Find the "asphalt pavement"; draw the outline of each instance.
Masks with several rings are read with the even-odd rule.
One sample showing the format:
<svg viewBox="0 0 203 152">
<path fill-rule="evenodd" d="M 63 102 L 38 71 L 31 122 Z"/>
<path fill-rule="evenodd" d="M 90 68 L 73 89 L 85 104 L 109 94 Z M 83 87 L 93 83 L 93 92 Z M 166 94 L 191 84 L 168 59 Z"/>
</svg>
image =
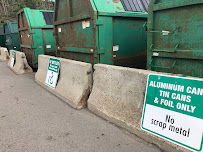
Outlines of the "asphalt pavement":
<svg viewBox="0 0 203 152">
<path fill-rule="evenodd" d="M 34 77 L 35 73 L 22 75 L 17 75 L 9 69 L 6 62 L 0 62 L 0 152 L 158 152 L 162 151 L 155 146 L 146 142 L 132 134 L 114 125 L 90 112 L 87 108 L 80 110 L 76 110 L 72 108 L 67 104 L 41 87 L 35 83 Z"/>
</svg>

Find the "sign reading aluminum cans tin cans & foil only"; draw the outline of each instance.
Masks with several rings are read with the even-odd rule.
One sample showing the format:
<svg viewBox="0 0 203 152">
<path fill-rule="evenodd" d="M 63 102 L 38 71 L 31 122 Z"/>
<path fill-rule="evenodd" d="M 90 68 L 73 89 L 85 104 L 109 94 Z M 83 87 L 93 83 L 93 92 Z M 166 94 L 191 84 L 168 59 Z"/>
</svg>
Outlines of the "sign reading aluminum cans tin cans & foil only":
<svg viewBox="0 0 203 152">
<path fill-rule="evenodd" d="M 57 84 L 58 78 L 60 67 L 60 61 L 59 59 L 51 58 L 49 60 L 49 64 L 46 78 L 45 83 L 46 85 L 54 89 L 55 89 Z"/>
<path fill-rule="evenodd" d="M 12 53 L 12 57 L 10 65 L 12 68 L 14 67 L 15 59 L 16 54 L 14 50 Z"/>
<path fill-rule="evenodd" d="M 153 134 L 177 144 L 186 148 L 193 151 L 202 151 L 203 141 L 203 80 L 194 79 L 179 77 L 171 76 L 157 75 L 151 74 L 148 78 L 147 88 L 146 93 L 142 119 L 141 126 L 142 129 Z"/>
</svg>

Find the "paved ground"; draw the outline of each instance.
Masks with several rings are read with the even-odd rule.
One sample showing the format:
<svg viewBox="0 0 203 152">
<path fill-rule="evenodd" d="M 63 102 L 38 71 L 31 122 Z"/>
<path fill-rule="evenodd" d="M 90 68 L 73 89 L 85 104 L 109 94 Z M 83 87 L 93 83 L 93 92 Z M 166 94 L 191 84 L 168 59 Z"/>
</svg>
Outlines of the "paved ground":
<svg viewBox="0 0 203 152">
<path fill-rule="evenodd" d="M 161 152 L 158 148 L 145 142 L 133 135 L 119 128 L 99 117 L 93 114 L 86 109 L 80 110 L 81 111 L 75 110 L 59 99 L 36 84 L 34 80 L 34 74 L 29 74 L 18 76 L 7 67 L 7 63 L 0 62 L 0 152 L 81 152 L 155 152 Z"/>
</svg>

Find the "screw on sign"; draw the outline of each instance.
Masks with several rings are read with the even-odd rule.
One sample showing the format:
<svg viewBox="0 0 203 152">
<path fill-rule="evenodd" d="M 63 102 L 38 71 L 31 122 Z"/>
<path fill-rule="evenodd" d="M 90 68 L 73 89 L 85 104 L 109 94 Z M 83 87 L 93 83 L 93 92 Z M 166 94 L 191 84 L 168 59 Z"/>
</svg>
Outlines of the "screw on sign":
<svg viewBox="0 0 203 152">
<path fill-rule="evenodd" d="M 45 83 L 46 85 L 54 89 L 56 88 L 57 83 L 59 74 L 60 66 L 60 60 L 55 58 L 50 58 L 49 61 L 48 69 L 46 78 Z"/>
<path fill-rule="evenodd" d="M 148 78 L 145 100 L 141 125 L 142 129 L 155 135 L 179 145 L 190 150 L 195 151 L 203 151 L 202 147 L 203 147 L 203 79 L 196 79 L 186 78 L 174 76 L 170 76 L 151 74 Z"/>
</svg>

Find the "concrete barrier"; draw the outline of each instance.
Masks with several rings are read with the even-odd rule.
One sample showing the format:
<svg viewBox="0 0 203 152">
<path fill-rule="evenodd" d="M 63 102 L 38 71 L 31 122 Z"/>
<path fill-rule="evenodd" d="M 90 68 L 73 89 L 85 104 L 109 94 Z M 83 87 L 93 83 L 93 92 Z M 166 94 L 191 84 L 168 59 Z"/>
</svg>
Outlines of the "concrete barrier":
<svg viewBox="0 0 203 152">
<path fill-rule="evenodd" d="M 132 133 L 133 133 L 145 140 L 158 146 L 162 149 L 169 152 L 174 151 L 172 152 L 182 151 L 186 152 L 187 150 L 170 142 L 169 142 L 142 130 L 141 125 L 142 114 L 143 110 L 145 93 L 147 80 L 150 73 L 155 73 L 155 72 L 144 70 L 134 69 L 115 66 L 96 64 L 94 67 L 95 70 L 93 76 L 93 88 L 90 96 L 88 100 L 88 109 L 94 113 L 100 116 L 121 127 L 126 129 Z"/>
<path fill-rule="evenodd" d="M 50 56 L 42 55 L 40 55 L 38 59 L 38 70 L 35 76 L 35 78 L 36 82 L 57 96 L 74 108 L 79 109 L 80 109 L 86 106 L 87 100 L 89 96 L 92 86 L 92 65 L 87 63 L 81 62 L 65 59 L 60 58 L 60 60 L 61 64 L 59 77 L 57 85 L 55 89 L 48 87 L 45 83 L 48 67 Z M 51 57 L 54 58 L 56 57 Z"/>
<path fill-rule="evenodd" d="M 8 66 L 11 70 L 12 69 L 14 68 L 12 67 L 11 66 L 12 55 L 14 50 L 10 50 L 9 52 L 10 52 L 8 64 Z M 16 59 L 15 58 L 15 60 L 16 60 Z"/>
<path fill-rule="evenodd" d="M 0 47 L 0 62 L 8 61 L 9 59 L 9 54 L 7 48 Z"/>
<path fill-rule="evenodd" d="M 12 70 L 17 74 L 19 75 L 27 73 L 29 73 L 33 72 L 32 68 L 28 65 L 26 57 L 24 53 L 22 52 L 15 51 L 15 59 L 13 68 L 11 65 L 12 59 L 12 54 L 14 50 L 10 50 L 10 58 L 8 62 L 8 67 Z"/>
</svg>

